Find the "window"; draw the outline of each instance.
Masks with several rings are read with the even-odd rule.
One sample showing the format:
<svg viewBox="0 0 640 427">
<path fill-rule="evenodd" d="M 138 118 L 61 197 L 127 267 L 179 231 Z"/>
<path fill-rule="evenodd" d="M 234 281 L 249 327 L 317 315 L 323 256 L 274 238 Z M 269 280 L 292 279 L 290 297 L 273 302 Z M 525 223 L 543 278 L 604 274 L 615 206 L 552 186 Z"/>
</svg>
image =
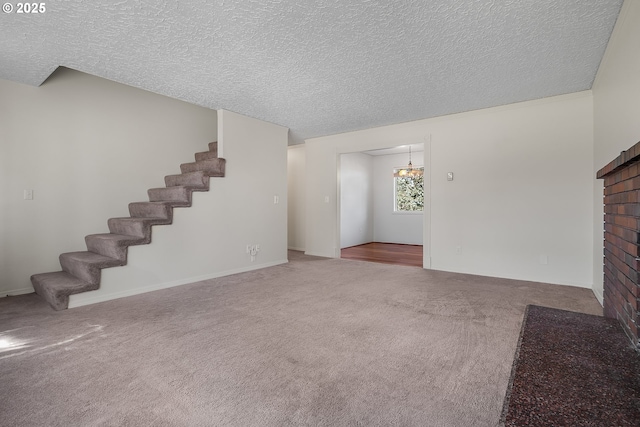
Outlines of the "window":
<svg viewBox="0 0 640 427">
<path fill-rule="evenodd" d="M 421 172 L 420 174 L 406 174 L 408 175 L 394 177 L 395 183 L 395 212 L 422 212 L 424 209 L 424 184 L 423 173 L 424 168 L 417 167 L 412 169 Z M 399 169 L 393 171 L 398 175 Z"/>
</svg>

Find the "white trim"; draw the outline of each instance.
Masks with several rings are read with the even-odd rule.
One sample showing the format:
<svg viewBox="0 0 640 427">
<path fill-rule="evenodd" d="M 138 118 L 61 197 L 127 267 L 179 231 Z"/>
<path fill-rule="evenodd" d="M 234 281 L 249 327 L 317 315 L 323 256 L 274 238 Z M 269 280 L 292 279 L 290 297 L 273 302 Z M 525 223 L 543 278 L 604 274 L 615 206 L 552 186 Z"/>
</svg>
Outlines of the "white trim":
<svg viewBox="0 0 640 427">
<path fill-rule="evenodd" d="M 336 146 L 335 160 L 336 168 L 336 197 L 335 208 L 336 224 L 334 240 L 334 253 L 332 258 L 341 258 L 341 246 L 342 235 L 341 228 L 342 224 L 341 217 L 341 203 L 342 199 L 341 190 L 341 163 L 342 155 L 347 153 L 339 153 Z"/>
<path fill-rule="evenodd" d="M 602 307 L 603 305 L 604 307 L 604 298 L 602 293 L 598 289 L 592 288 L 592 290 L 596 298 Z"/>
<path fill-rule="evenodd" d="M 268 263 L 224 271 L 206 275 L 153 285 L 99 296 L 90 296 L 90 293 L 71 295 L 68 308 L 78 307 L 131 296 L 154 291 L 198 282 L 202 281 L 246 272 L 288 263 L 287 259 Z M 82 297 L 81 299 L 76 297 Z"/>
<path fill-rule="evenodd" d="M 423 215 L 424 211 L 425 210 L 419 211 L 400 211 L 394 210 L 392 213 L 392 215 Z"/>
<path fill-rule="evenodd" d="M 0 294 L 0 298 L 11 296 L 16 296 L 25 294 L 34 293 L 35 292 L 33 288 L 31 287 L 27 287 L 25 288 L 20 288 L 18 289 L 1 291 Z"/>
<path fill-rule="evenodd" d="M 224 158 L 224 139 L 223 137 L 224 133 L 223 131 L 224 121 L 222 118 L 224 110 L 218 109 L 216 111 L 217 129 L 217 138 L 216 136 L 217 144 L 217 156 L 220 158 Z"/>
<path fill-rule="evenodd" d="M 430 132 L 424 136 L 423 166 L 427 172 L 423 176 L 424 207 L 422 212 L 423 216 L 423 269 L 431 269 L 432 262 L 431 253 L 432 255 L 431 244 L 431 208 L 432 204 L 431 195 L 431 177 L 432 173 L 431 154 L 432 136 Z"/>
<path fill-rule="evenodd" d="M 512 275 L 496 275 L 489 272 L 474 272 L 441 268 L 438 268 L 434 271 L 441 271 L 461 274 L 474 276 L 478 276 L 490 278 L 504 279 L 523 282 L 545 284 L 549 285 L 566 286 L 577 288 L 588 289 L 593 291 L 592 285 L 588 283 L 574 282 L 568 282 L 562 279 L 557 279 L 551 278 L 545 281 L 524 279 L 520 277 Z"/>
<path fill-rule="evenodd" d="M 303 252 L 305 252 L 305 249 L 304 248 L 292 247 L 288 247 L 288 250 Z"/>
<path fill-rule="evenodd" d="M 340 256 L 330 256 L 316 252 L 309 251 L 305 251 L 305 255 L 318 257 L 327 258 L 340 258 Z"/>
</svg>

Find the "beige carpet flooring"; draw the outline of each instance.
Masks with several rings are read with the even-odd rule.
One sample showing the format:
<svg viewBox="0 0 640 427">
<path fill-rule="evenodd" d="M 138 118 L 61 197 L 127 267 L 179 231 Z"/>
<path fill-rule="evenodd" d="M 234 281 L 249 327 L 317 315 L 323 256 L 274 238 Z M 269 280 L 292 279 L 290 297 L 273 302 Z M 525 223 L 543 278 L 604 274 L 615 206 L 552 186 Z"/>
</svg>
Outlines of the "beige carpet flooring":
<svg viewBox="0 0 640 427">
<path fill-rule="evenodd" d="M 315 258 L 292 252 L 288 264 L 56 313 L 34 294 L 0 299 L 0 426 L 299 426 L 494 426 L 498 424 L 525 308 L 528 303 L 600 315 L 601 309 L 591 291 L 586 289 L 424 270 L 416 268 L 337 259 Z"/>
</svg>

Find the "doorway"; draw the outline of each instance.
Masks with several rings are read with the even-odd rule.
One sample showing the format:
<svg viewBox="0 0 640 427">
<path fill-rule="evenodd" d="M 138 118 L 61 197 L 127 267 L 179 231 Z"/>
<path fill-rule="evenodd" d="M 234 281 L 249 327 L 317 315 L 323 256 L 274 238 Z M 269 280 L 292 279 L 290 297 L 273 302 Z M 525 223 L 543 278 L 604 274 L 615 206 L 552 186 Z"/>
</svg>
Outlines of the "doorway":
<svg viewBox="0 0 640 427">
<path fill-rule="evenodd" d="M 415 168 L 423 167 L 424 157 L 424 144 L 420 143 L 383 149 L 341 154 L 339 160 L 339 194 L 340 256 L 346 258 L 403 265 L 423 266 L 423 210 L 408 212 L 397 209 L 395 169 L 406 168 L 410 161 Z M 425 191 L 424 201 L 429 199 Z"/>
<path fill-rule="evenodd" d="M 423 267 L 423 245 L 414 245 L 373 242 L 341 249 L 341 258 L 398 265 L 419 267 Z"/>
</svg>

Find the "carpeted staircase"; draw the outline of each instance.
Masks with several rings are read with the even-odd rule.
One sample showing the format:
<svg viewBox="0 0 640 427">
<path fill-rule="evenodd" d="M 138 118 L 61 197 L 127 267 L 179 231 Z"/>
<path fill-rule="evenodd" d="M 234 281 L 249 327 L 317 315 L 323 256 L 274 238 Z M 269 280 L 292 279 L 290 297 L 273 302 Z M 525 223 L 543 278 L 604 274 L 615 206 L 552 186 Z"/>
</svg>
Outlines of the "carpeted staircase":
<svg viewBox="0 0 640 427">
<path fill-rule="evenodd" d="M 195 154 L 195 162 L 180 164 L 181 174 L 165 176 L 166 187 L 148 190 L 149 201 L 129 203 L 130 218 L 112 218 L 107 221 L 110 233 L 89 235 L 85 237 L 87 251 L 64 253 L 59 256 L 62 271 L 31 275 L 31 281 L 36 293 L 46 300 L 56 310 L 67 309 L 70 295 L 98 289 L 100 285 L 101 269 L 126 265 L 128 246 L 147 244 L 151 242 L 151 226 L 156 225 L 166 225 L 172 223 L 174 207 L 191 207 L 193 191 L 209 191 L 209 177 L 223 177 L 225 173 L 225 159 L 217 157 L 217 142 L 211 142 L 208 151 Z"/>
</svg>

